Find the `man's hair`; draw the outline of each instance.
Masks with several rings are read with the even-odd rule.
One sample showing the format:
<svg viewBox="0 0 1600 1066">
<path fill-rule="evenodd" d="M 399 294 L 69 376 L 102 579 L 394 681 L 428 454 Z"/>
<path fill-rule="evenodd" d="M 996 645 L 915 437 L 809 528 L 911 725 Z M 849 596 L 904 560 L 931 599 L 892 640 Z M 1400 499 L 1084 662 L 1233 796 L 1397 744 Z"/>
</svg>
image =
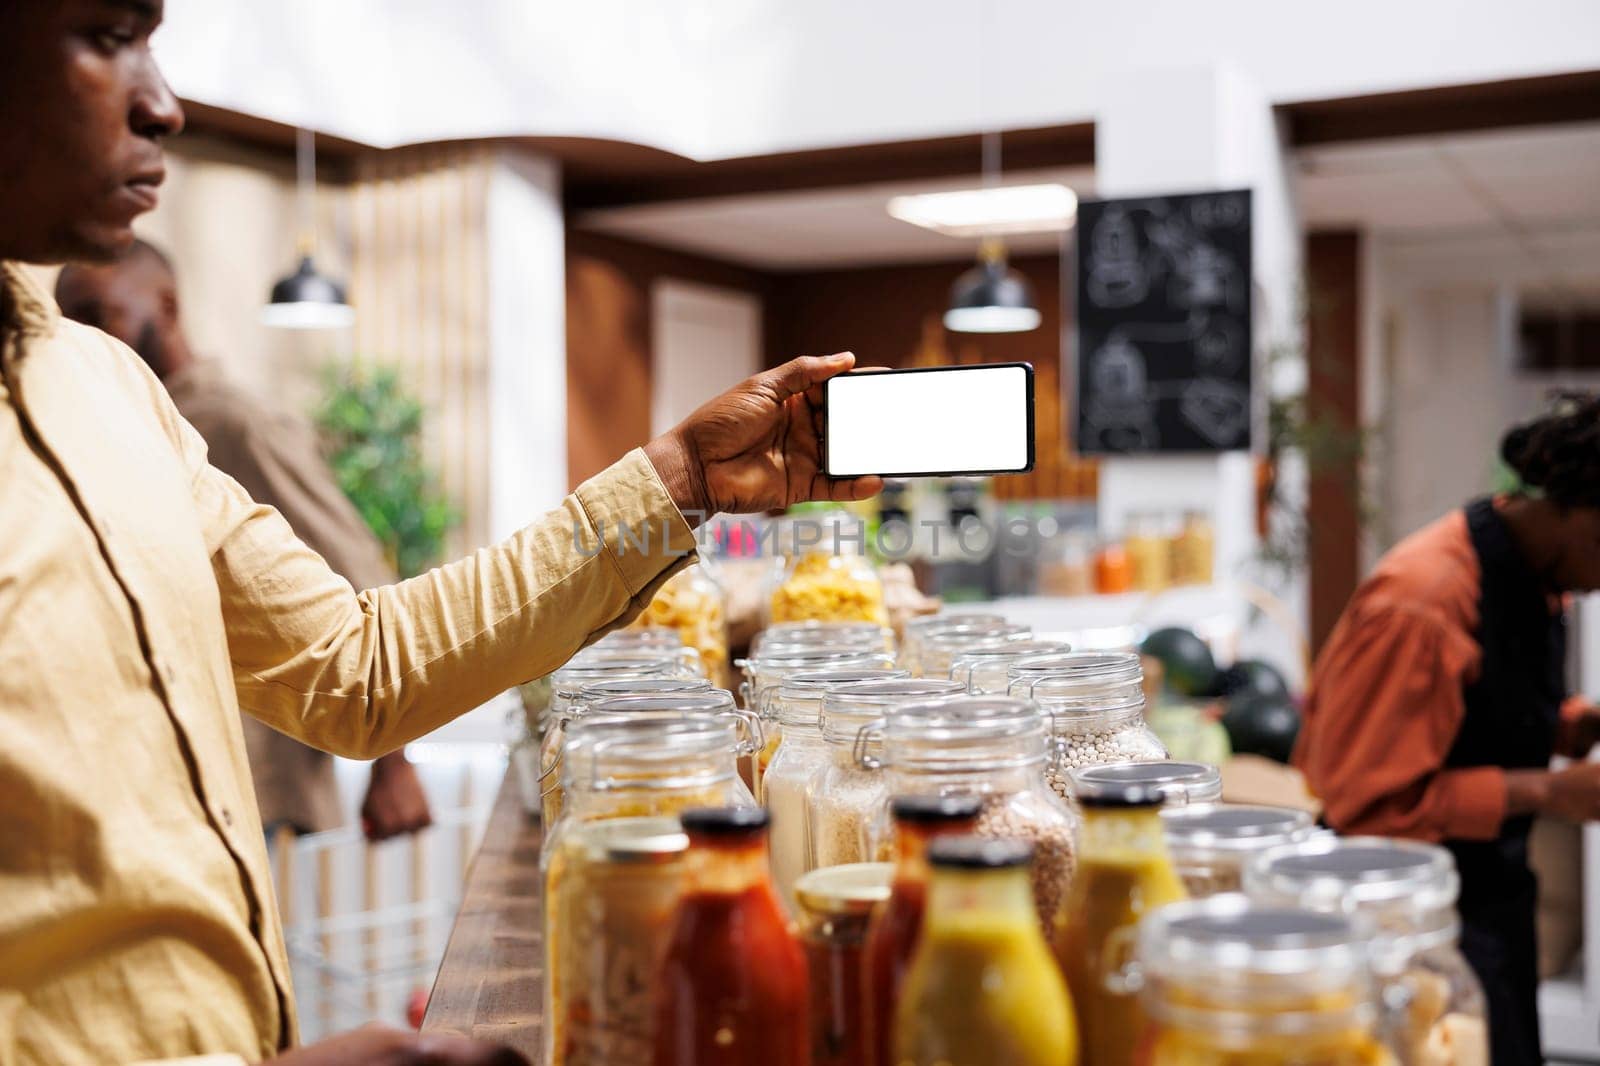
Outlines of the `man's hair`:
<svg viewBox="0 0 1600 1066">
<path fill-rule="evenodd" d="M 1600 507 L 1600 396 L 1591 393 L 1569 392 L 1558 396 L 1547 415 L 1510 429 L 1501 443 L 1501 458 L 1516 473 L 1524 489 L 1533 489 L 1561 507 Z"/>
</svg>

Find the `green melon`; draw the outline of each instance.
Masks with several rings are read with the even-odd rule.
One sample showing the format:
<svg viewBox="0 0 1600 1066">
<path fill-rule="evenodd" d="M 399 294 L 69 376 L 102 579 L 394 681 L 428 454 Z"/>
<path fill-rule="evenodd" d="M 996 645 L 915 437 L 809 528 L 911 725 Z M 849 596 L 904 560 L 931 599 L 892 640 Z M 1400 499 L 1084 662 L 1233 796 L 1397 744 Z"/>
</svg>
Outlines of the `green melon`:
<svg viewBox="0 0 1600 1066">
<path fill-rule="evenodd" d="M 1142 654 L 1158 659 L 1163 664 L 1165 686 L 1176 693 L 1191 697 L 1205 696 L 1212 691 L 1217 679 L 1218 670 L 1210 648 L 1200 637 L 1190 630 L 1176 627 L 1157 629 L 1147 636 L 1140 648 Z"/>
<path fill-rule="evenodd" d="M 1242 699 L 1232 703 L 1221 721 L 1228 733 L 1233 751 L 1237 754 L 1254 754 L 1283 763 L 1289 763 L 1301 724 L 1301 717 L 1297 708 L 1286 700 L 1265 695 L 1250 699 Z"/>
</svg>

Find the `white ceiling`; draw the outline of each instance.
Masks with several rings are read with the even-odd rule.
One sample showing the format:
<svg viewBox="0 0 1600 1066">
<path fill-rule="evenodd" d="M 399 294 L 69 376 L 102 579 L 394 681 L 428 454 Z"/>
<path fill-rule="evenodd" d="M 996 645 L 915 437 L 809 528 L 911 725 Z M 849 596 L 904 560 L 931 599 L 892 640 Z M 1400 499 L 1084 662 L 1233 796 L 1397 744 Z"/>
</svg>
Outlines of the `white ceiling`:
<svg viewBox="0 0 1600 1066">
<path fill-rule="evenodd" d="M 1600 225 L 1600 125 L 1575 125 L 1336 145 L 1302 150 L 1295 161 L 1300 212 L 1308 228 L 1354 227 L 1399 234 L 1502 231 L 1519 238 L 1548 231 Z M 958 259 L 975 252 L 976 242 L 942 236 L 890 218 L 884 208 L 890 196 L 900 193 L 971 187 L 975 177 L 688 201 L 603 210 L 579 217 L 584 227 L 766 269 L 787 271 L 880 263 Z M 1085 197 L 1094 194 L 1091 168 L 1007 173 L 1007 183 L 1060 180 Z M 1045 252 L 1058 246 L 1056 234 L 1008 241 L 1014 253 Z"/>
<path fill-rule="evenodd" d="M 838 189 L 706 199 L 610 209 L 586 213 L 577 220 L 585 228 L 688 251 L 764 269 L 792 271 L 818 267 L 955 259 L 976 252 L 977 241 L 945 236 L 890 217 L 885 207 L 893 195 L 972 188 L 980 182 L 976 173 L 968 178 L 845 187 Z M 1004 184 L 1060 182 L 1085 197 L 1093 194 L 1091 167 L 1006 173 Z M 1059 234 L 1049 233 L 1007 239 L 1013 254 L 1051 251 L 1059 246 Z"/>
</svg>

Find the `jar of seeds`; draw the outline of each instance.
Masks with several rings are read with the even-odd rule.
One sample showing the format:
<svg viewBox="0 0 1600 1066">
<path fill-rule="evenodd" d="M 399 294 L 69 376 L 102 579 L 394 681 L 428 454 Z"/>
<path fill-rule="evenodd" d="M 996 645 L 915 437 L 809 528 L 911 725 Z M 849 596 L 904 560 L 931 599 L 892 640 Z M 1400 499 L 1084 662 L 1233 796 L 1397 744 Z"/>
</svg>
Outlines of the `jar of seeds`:
<svg viewBox="0 0 1600 1066">
<path fill-rule="evenodd" d="M 1089 766 L 1166 759 L 1168 752 L 1145 721 L 1141 662 L 1135 653 L 1086 652 L 1020 660 L 1012 664 L 1010 692 L 1030 697 L 1042 707 L 1052 720 L 1053 755 L 1046 774 L 1052 788 L 1065 799 L 1072 799 L 1070 772 Z"/>
<path fill-rule="evenodd" d="M 1027 626 L 1008 623 L 984 623 L 963 625 L 935 631 L 922 637 L 919 655 L 919 669 L 916 677 L 949 678 L 956 656 L 973 649 L 1029 641 L 1032 637 L 1031 629 Z"/>
<path fill-rule="evenodd" d="M 880 860 L 889 854 L 887 834 L 878 827 L 889 798 L 887 781 L 870 757 L 865 766 L 857 756 L 856 743 L 861 729 L 883 718 L 896 706 L 962 694 L 961 685 L 952 681 L 907 678 L 878 680 L 829 690 L 823 697 L 820 726 L 824 749 L 820 770 L 810 781 L 808 804 L 813 868 Z"/>
<path fill-rule="evenodd" d="M 909 619 L 905 624 L 899 652 L 900 664 L 917 676 L 920 671 L 920 661 L 922 644 L 927 637 L 944 630 L 971 625 L 1000 624 L 1006 621 L 1004 616 L 992 613 L 968 612 L 942 612 L 937 614 Z"/>
<path fill-rule="evenodd" d="M 984 803 L 973 830 L 978 837 L 1023 839 L 1033 846 L 1032 887 L 1041 923 L 1048 933 L 1062 904 L 1074 872 L 1077 814 L 1047 785 L 1044 772 L 1049 756 L 1049 720 L 1032 701 L 1005 696 L 966 696 L 895 706 L 881 722 L 862 729 L 858 742 L 863 753 L 878 742 L 883 752 L 879 763 L 887 769 L 889 795 L 977 795 Z"/>
</svg>

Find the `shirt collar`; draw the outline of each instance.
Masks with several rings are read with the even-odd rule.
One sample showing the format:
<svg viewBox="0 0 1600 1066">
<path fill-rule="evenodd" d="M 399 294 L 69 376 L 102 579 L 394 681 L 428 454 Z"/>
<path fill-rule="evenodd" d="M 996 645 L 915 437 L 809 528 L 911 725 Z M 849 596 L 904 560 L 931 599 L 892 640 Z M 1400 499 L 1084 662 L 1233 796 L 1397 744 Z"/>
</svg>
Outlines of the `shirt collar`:
<svg viewBox="0 0 1600 1066">
<path fill-rule="evenodd" d="M 54 299 L 45 291 L 22 264 L 11 261 L 0 262 L 0 331 L 22 335 L 47 335 L 55 331 L 60 314 Z"/>
</svg>

